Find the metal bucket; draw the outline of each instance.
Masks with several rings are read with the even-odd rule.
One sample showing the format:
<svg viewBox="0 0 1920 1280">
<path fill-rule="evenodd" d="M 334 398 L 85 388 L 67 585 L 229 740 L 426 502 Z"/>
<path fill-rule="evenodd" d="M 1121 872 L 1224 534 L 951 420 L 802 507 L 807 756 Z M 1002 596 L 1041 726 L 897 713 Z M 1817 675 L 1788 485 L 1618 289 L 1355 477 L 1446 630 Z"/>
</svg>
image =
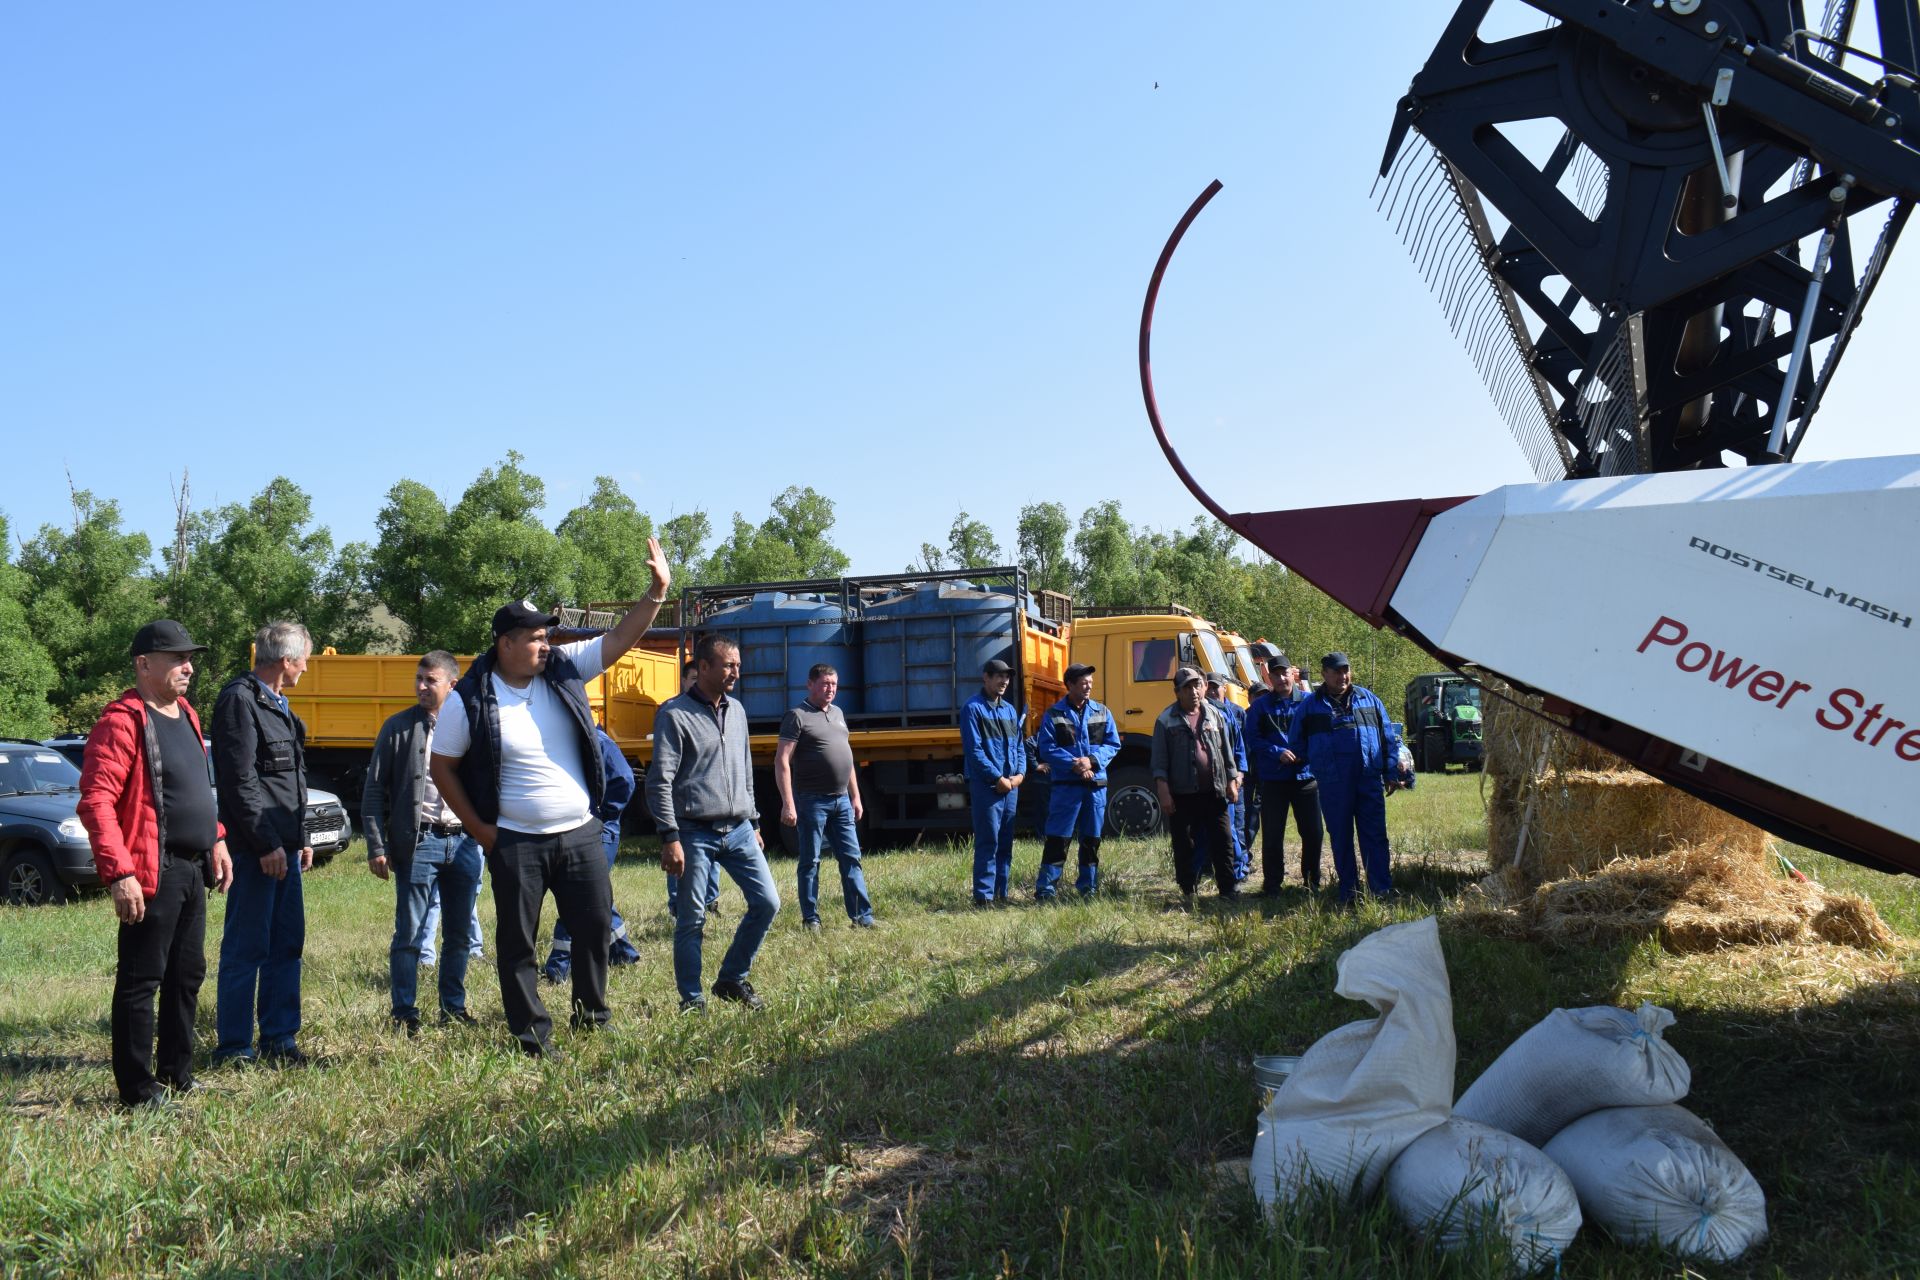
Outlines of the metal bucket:
<svg viewBox="0 0 1920 1280">
<path fill-rule="evenodd" d="M 1266 1055 L 1253 1058 L 1253 1071 L 1262 1109 L 1270 1105 L 1274 1095 L 1298 1065 L 1300 1057 L 1296 1055 Z"/>
</svg>

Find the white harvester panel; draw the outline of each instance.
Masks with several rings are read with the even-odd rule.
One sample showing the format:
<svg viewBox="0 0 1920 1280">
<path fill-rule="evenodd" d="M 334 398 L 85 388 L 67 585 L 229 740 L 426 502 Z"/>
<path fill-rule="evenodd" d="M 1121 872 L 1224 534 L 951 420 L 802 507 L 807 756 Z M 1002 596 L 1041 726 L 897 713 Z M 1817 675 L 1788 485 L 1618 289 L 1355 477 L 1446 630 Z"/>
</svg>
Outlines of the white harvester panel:
<svg viewBox="0 0 1920 1280">
<path fill-rule="evenodd" d="M 1634 476 L 1505 487 L 1434 516 L 1392 598 L 1392 608 L 1441 650 L 1905 836 L 1920 840 L 1920 555 L 1920 457 L 1908 456 Z"/>
</svg>

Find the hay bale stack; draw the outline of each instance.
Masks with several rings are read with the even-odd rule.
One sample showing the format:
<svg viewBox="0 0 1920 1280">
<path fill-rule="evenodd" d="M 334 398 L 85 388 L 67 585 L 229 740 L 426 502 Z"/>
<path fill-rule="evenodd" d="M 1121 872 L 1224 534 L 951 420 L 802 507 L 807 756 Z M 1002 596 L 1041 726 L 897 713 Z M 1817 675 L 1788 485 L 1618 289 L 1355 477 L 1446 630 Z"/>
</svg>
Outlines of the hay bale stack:
<svg viewBox="0 0 1920 1280">
<path fill-rule="evenodd" d="M 1825 942 L 1866 950 L 1888 947 L 1895 939 L 1870 902 L 1853 895 L 1830 894 L 1814 884 L 1777 876 L 1767 860 L 1724 848 L 1684 846 L 1658 857 L 1621 858 L 1598 870 L 1542 884 L 1528 897 L 1513 897 L 1503 906 L 1495 886 L 1463 903 L 1462 922 L 1482 932 L 1506 937 L 1525 936 L 1558 944 L 1605 945 L 1657 936 L 1666 951 L 1690 955 L 1740 945 Z"/>
</svg>

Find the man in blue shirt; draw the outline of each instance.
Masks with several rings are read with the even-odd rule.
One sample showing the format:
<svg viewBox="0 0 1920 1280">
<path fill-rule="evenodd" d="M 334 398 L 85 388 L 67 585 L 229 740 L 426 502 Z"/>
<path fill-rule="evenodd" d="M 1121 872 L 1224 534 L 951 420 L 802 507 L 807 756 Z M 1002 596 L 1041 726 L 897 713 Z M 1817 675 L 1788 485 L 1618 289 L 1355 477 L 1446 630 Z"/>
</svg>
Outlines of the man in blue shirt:
<svg viewBox="0 0 1920 1280">
<path fill-rule="evenodd" d="M 1312 891 L 1320 888 L 1323 827 L 1318 787 L 1310 767 L 1288 758 L 1288 738 L 1304 704 L 1305 692 L 1297 683 L 1298 675 L 1282 652 L 1266 655 L 1269 690 L 1254 701 L 1247 713 L 1247 746 L 1259 779 L 1265 825 L 1262 848 L 1263 896 L 1278 896 L 1284 879 L 1284 838 L 1287 816 L 1290 809 L 1302 843 L 1301 880 Z"/>
<path fill-rule="evenodd" d="M 1051 785 L 1042 864 L 1036 882 L 1036 899 L 1041 902 L 1053 901 L 1063 875 L 1068 839 L 1078 834 L 1078 872 L 1075 886 L 1084 897 L 1095 894 L 1098 884 L 1098 856 L 1104 820 L 1107 766 L 1122 748 L 1118 726 L 1109 710 L 1091 697 L 1095 666 L 1074 662 L 1065 671 L 1066 695 L 1046 711 L 1037 740 L 1040 754 L 1049 766 Z"/>
<path fill-rule="evenodd" d="M 1014 672 L 1008 663 L 995 657 L 983 667 L 982 690 L 964 705 L 961 717 L 964 772 L 968 782 L 974 840 L 972 902 L 977 909 L 1007 903 L 1018 794 L 1027 766 L 1023 716 L 1006 695 Z"/>
<path fill-rule="evenodd" d="M 1322 659 L 1322 685 L 1302 704 L 1288 735 L 1285 761 L 1306 764 L 1313 772 L 1329 832 L 1342 906 L 1351 905 L 1359 892 L 1354 847 L 1356 830 L 1370 894 L 1383 897 L 1392 891 L 1384 799 L 1403 784 L 1399 766 L 1400 739 L 1382 701 L 1370 691 L 1353 684 L 1347 654 L 1333 651 Z"/>
</svg>

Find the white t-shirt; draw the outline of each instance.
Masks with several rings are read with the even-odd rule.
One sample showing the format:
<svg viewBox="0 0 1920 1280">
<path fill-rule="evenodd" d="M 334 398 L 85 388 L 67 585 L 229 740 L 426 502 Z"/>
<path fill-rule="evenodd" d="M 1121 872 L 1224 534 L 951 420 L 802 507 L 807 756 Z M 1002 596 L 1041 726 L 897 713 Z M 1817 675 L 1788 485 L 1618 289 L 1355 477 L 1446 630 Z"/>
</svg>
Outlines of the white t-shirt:
<svg viewBox="0 0 1920 1280">
<path fill-rule="evenodd" d="M 569 711 L 543 677 L 535 677 L 525 689 L 515 689 L 496 674 L 491 677 L 499 711 L 501 747 L 499 826 L 516 832 L 539 835 L 560 833 L 578 827 L 592 816 L 578 729 Z M 437 718 L 432 741 L 432 754 L 459 758 L 471 748 L 470 730 L 460 693 L 450 693 Z M 574 661 L 584 682 L 603 672 L 601 637 L 555 647 Z"/>
</svg>

